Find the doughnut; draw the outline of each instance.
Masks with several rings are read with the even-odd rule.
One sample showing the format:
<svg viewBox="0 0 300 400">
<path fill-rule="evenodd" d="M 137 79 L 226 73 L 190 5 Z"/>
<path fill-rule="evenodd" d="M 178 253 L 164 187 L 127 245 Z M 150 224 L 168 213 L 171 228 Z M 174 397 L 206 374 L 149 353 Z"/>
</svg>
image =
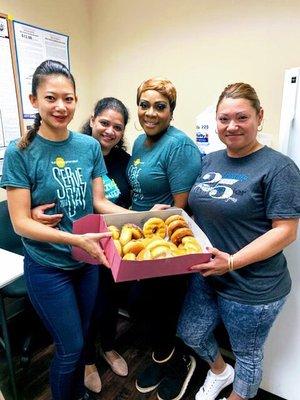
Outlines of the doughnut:
<svg viewBox="0 0 300 400">
<path fill-rule="evenodd" d="M 145 248 L 144 249 L 140 251 L 136 258 L 136 260 L 140 261 L 145 260 L 151 260 L 152 258 L 150 250 L 149 250 Z"/>
<path fill-rule="evenodd" d="M 113 239 L 115 246 L 119 255 L 122 257 L 122 247 L 119 241 L 120 240 L 114 239 Z"/>
<path fill-rule="evenodd" d="M 132 239 L 132 231 L 130 227 L 125 225 L 124 225 L 121 230 L 121 231 L 120 235 L 119 240 L 122 246 L 123 246 L 127 243 Z"/>
<path fill-rule="evenodd" d="M 141 240 L 131 240 L 123 246 L 123 251 L 124 255 L 128 253 L 132 253 L 136 255 L 142 250 L 146 247 L 145 246 Z"/>
<path fill-rule="evenodd" d="M 168 245 L 172 253 L 174 250 L 176 252 L 178 250 L 177 246 L 173 243 L 171 242 L 167 242 Z"/>
<path fill-rule="evenodd" d="M 153 235 L 153 236 L 141 239 L 143 242 L 145 246 L 145 247 L 152 242 L 156 240 L 160 240 L 162 239 L 161 237 L 157 235 Z"/>
<path fill-rule="evenodd" d="M 117 240 L 117 238 L 118 240 L 120 236 L 120 232 L 119 230 L 116 226 L 112 225 L 110 225 L 109 227 L 108 225 L 108 229 L 112 234 L 112 238 Z"/>
<path fill-rule="evenodd" d="M 201 246 L 195 237 L 189 236 L 187 236 L 182 239 L 182 244 L 189 254 L 191 250 L 197 253 L 202 253 L 203 251 Z"/>
<path fill-rule="evenodd" d="M 179 228 L 173 233 L 171 237 L 171 241 L 176 245 L 178 246 L 181 242 L 183 237 L 188 236 L 192 236 L 193 234 L 191 230 L 192 229 L 186 228 Z"/>
<path fill-rule="evenodd" d="M 176 251 L 175 249 L 173 250 L 172 248 L 171 252 L 174 257 L 178 256 L 185 255 L 187 254 L 186 250 L 184 248 L 178 249 L 180 248 L 176 248 Z"/>
<path fill-rule="evenodd" d="M 151 250 L 151 255 L 153 259 L 167 258 L 172 256 L 171 250 L 170 250 L 168 246 L 164 246 L 160 245 L 155 247 Z"/>
<path fill-rule="evenodd" d="M 177 214 L 173 214 L 175 215 L 172 215 L 165 220 L 165 223 L 167 226 L 172 222 L 176 220 L 183 220 L 184 222 L 184 218 L 181 215 Z"/>
<path fill-rule="evenodd" d="M 134 224 L 130 223 L 128 223 L 123 226 L 123 227 L 130 228 L 132 233 L 132 238 L 135 239 L 139 239 L 143 237 L 143 233 L 142 229 L 138 226 Z"/>
<path fill-rule="evenodd" d="M 169 223 L 170 224 L 167 227 L 168 235 L 170 238 L 174 231 L 180 228 L 187 228 L 188 226 L 187 222 L 183 220 L 177 219 Z"/>
<path fill-rule="evenodd" d="M 187 253 L 189 254 L 200 253 L 202 252 L 200 246 L 198 246 L 194 244 L 190 243 L 186 243 L 184 246 L 184 249 L 185 247 Z"/>
<path fill-rule="evenodd" d="M 194 236 L 187 236 L 183 238 L 182 241 L 183 244 L 189 243 L 193 243 L 200 246 L 197 240 Z"/>
<path fill-rule="evenodd" d="M 132 253 L 128 253 L 123 256 L 123 260 L 134 261 L 136 260 L 136 255 Z"/>
<path fill-rule="evenodd" d="M 165 248 L 169 249 L 168 241 L 167 243 L 166 241 L 162 239 L 157 239 L 159 240 L 155 240 L 149 243 L 146 247 L 148 250 L 152 251 L 155 247 L 160 246 L 167 247 Z"/>
<path fill-rule="evenodd" d="M 153 235 L 157 235 L 163 238 L 166 236 L 166 227 L 165 223 L 161 218 L 153 217 L 147 220 L 144 224 L 143 228 L 143 232 L 145 237 L 149 237 Z"/>
</svg>

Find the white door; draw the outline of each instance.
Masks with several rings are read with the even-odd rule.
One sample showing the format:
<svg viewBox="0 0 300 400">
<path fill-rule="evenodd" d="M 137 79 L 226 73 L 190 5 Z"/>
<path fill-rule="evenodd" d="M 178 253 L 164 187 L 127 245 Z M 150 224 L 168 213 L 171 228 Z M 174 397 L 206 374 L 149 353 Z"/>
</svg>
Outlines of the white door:
<svg viewBox="0 0 300 400">
<path fill-rule="evenodd" d="M 299 386 L 300 376 L 300 230 L 299 228 L 297 241 L 290 245 L 284 252 L 287 258 L 288 266 L 292 279 L 292 291 L 284 308 L 274 325 L 266 344 L 265 355 L 263 381 L 261 387 L 288 400 L 300 400 L 300 390 Z M 285 77 L 280 132 L 280 144 L 282 148 L 278 149 L 293 159 L 300 169 L 300 87 L 299 83 L 300 75 L 300 68 L 287 71 Z"/>
</svg>

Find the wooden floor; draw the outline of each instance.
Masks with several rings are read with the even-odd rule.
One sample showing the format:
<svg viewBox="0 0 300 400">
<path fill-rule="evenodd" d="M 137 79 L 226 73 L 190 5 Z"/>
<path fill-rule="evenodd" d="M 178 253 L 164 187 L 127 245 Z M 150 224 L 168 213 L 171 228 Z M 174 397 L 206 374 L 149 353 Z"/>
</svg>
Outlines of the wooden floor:
<svg viewBox="0 0 300 400">
<path fill-rule="evenodd" d="M 142 342 L 128 321 L 122 317 L 119 326 L 119 336 L 117 349 L 121 352 L 128 363 L 129 369 L 129 373 L 128 377 L 124 378 L 119 377 L 114 374 L 107 365 L 104 360 L 99 359 L 98 366 L 102 380 L 103 387 L 100 395 L 94 395 L 94 400 L 157 400 L 155 391 L 149 394 L 140 394 L 135 388 L 134 382 L 137 372 L 144 368 L 150 360 L 150 351 L 146 344 Z M 31 360 L 29 367 L 24 370 L 20 365 L 19 358 L 15 355 L 15 359 L 17 382 L 22 396 L 22 400 L 51 400 L 51 395 L 48 383 L 48 376 L 49 366 L 53 353 L 53 346 L 47 342 L 42 344 L 35 352 Z M 187 392 L 183 400 L 194 400 L 197 391 L 201 385 L 206 375 L 207 367 L 199 360 L 197 360 L 197 367 Z M 7 370 L 2 355 L 0 371 L 0 387 L 5 397 L 5 400 L 12 400 L 9 391 L 9 384 L 7 374 Z M 277 400 L 282 399 L 262 391 L 260 391 L 255 400 Z M 221 393 L 218 398 L 226 396 L 231 388 Z"/>
</svg>

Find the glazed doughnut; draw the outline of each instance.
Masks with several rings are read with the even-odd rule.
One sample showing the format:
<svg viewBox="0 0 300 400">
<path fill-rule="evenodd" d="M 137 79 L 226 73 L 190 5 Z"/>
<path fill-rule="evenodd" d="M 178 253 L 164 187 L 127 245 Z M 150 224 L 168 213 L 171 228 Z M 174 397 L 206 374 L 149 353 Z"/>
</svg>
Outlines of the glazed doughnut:
<svg viewBox="0 0 300 400">
<path fill-rule="evenodd" d="M 173 214 L 175 215 L 172 215 L 165 220 L 165 223 L 167 226 L 172 222 L 176 220 L 183 220 L 184 222 L 184 218 L 181 215 L 177 214 Z"/>
<path fill-rule="evenodd" d="M 153 235 L 157 235 L 163 238 L 166 236 L 166 227 L 165 223 L 161 218 L 153 217 L 146 221 L 143 227 L 143 232 L 145 237 L 149 237 Z"/>
<path fill-rule="evenodd" d="M 128 253 L 123 256 L 123 260 L 134 261 L 136 260 L 136 255 L 132 253 Z"/>
<path fill-rule="evenodd" d="M 182 241 L 183 244 L 189 243 L 193 243 L 200 246 L 197 240 L 194 236 L 187 236 L 183 238 Z"/>
<path fill-rule="evenodd" d="M 121 230 L 121 231 L 120 235 L 119 240 L 122 246 L 123 246 L 127 243 L 132 239 L 132 232 L 131 228 L 125 225 L 124 225 Z"/>
<path fill-rule="evenodd" d="M 148 250 L 152 251 L 155 247 L 160 246 L 166 247 L 168 249 L 170 248 L 168 242 L 164 241 L 166 240 L 160 239 L 156 239 L 158 240 L 155 240 L 149 243 L 146 247 Z"/>
<path fill-rule="evenodd" d="M 156 240 L 161 240 L 161 237 L 156 235 L 153 235 L 153 236 L 141 239 L 143 242 L 145 246 L 145 247 L 152 242 Z"/>
<path fill-rule="evenodd" d="M 136 225 L 131 223 L 128 223 L 123 226 L 123 227 L 130 228 L 132 233 L 132 238 L 135 239 L 139 239 L 143 237 L 143 232 L 140 227 Z"/>
<path fill-rule="evenodd" d="M 172 256 L 172 254 L 170 248 L 167 246 L 155 246 L 151 251 L 151 255 L 153 259 L 167 258 Z"/>
<path fill-rule="evenodd" d="M 192 229 L 186 228 L 179 228 L 173 233 L 171 237 L 171 241 L 176 245 L 178 246 L 181 242 L 183 237 L 188 236 L 192 236 L 193 234 L 191 230 Z"/>
<path fill-rule="evenodd" d="M 187 254 L 186 250 L 183 248 L 176 248 L 176 251 L 175 249 L 173 250 L 172 248 L 171 252 L 174 257 L 178 256 L 185 255 Z"/>
<path fill-rule="evenodd" d="M 115 246 L 119 255 L 122 257 L 122 247 L 119 241 L 120 240 L 114 239 L 113 239 Z"/>
<path fill-rule="evenodd" d="M 114 225 L 110 225 L 109 227 L 108 225 L 108 229 L 112 234 L 112 238 L 116 240 L 119 239 L 120 235 L 120 233 L 119 229 L 115 226 Z"/>
<path fill-rule="evenodd" d="M 152 258 L 150 250 L 149 250 L 145 248 L 144 249 L 140 251 L 136 258 L 136 260 L 140 261 L 145 260 L 151 260 Z"/>
<path fill-rule="evenodd" d="M 174 250 L 176 252 L 178 250 L 177 246 L 173 243 L 171 242 L 167 242 L 168 245 L 172 253 Z"/>
<path fill-rule="evenodd" d="M 141 240 L 131 240 L 123 246 L 123 254 L 132 253 L 136 255 L 142 250 L 146 247 L 145 246 Z"/>
<path fill-rule="evenodd" d="M 187 222 L 183 220 L 177 219 L 169 223 L 168 227 L 167 225 L 168 236 L 171 237 L 174 231 L 180 228 L 187 228 L 188 226 Z"/>
<path fill-rule="evenodd" d="M 201 247 L 191 243 L 186 243 L 184 246 L 184 247 L 186 250 L 187 254 L 201 253 L 202 251 Z"/>
<path fill-rule="evenodd" d="M 203 251 L 201 246 L 195 237 L 189 236 L 187 236 L 182 239 L 182 243 L 184 247 L 187 251 L 188 253 L 191 249 L 191 251 L 195 251 L 197 253 L 202 253 Z"/>
</svg>

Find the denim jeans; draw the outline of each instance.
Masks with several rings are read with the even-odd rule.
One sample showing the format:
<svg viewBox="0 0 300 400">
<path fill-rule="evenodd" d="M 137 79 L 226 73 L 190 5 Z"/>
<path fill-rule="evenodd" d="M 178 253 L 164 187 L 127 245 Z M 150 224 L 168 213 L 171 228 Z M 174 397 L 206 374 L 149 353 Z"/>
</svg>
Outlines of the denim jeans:
<svg viewBox="0 0 300 400">
<path fill-rule="evenodd" d="M 55 353 L 50 370 L 50 381 L 53 400 L 73 400 L 78 399 L 84 395 L 84 372 L 83 351 L 84 343 L 95 301 L 98 284 L 98 266 L 85 265 L 79 269 L 67 270 L 39 265 L 25 252 L 24 263 L 24 276 L 30 299 L 35 309 L 51 335 L 55 344 Z"/>
<path fill-rule="evenodd" d="M 191 278 L 189 289 L 183 307 L 178 326 L 178 334 L 187 345 L 194 349 L 201 358 L 211 363 L 215 361 L 219 351 L 218 345 L 214 336 L 214 331 L 217 325 L 222 321 L 228 333 L 233 353 L 236 357 L 235 376 L 233 387 L 234 392 L 246 399 L 254 397 L 258 390 L 262 376 L 263 346 L 272 325 L 285 302 L 286 298 L 268 304 L 258 305 L 252 305 L 239 303 L 220 296 L 214 290 L 200 274 L 194 274 Z"/>
</svg>

